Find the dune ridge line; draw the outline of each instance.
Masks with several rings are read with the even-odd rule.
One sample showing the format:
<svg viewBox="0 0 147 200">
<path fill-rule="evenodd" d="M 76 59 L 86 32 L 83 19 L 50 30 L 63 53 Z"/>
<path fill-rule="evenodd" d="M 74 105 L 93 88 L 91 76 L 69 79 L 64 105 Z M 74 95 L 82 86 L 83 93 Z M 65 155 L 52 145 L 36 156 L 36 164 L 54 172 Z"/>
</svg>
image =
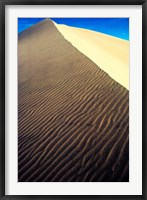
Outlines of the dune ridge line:
<svg viewBox="0 0 147 200">
<path fill-rule="evenodd" d="M 53 21 L 54 24 L 62 35 L 74 46 L 85 55 L 89 58 L 102 69 L 107 73 L 116 81 L 127 89 L 129 90 L 129 41 L 128 41 L 111 36 L 106 34 L 81 28 L 73 27 L 65 25 L 58 24 Z"/>
</svg>

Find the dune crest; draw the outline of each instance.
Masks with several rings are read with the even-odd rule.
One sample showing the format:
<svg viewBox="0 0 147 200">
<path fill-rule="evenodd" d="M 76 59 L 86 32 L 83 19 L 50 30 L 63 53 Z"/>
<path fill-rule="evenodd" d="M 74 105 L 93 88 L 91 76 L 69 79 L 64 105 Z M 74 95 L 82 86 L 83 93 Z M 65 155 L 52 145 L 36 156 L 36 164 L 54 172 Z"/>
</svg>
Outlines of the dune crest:
<svg viewBox="0 0 147 200">
<path fill-rule="evenodd" d="M 67 26 L 68 25 L 60 25 L 54 22 L 54 24 L 60 33 L 75 47 L 89 58 L 103 70 L 107 73 L 116 81 L 127 89 L 129 89 L 129 42 L 125 40 L 114 37 L 104 34 L 97 32 L 79 28 Z"/>
</svg>

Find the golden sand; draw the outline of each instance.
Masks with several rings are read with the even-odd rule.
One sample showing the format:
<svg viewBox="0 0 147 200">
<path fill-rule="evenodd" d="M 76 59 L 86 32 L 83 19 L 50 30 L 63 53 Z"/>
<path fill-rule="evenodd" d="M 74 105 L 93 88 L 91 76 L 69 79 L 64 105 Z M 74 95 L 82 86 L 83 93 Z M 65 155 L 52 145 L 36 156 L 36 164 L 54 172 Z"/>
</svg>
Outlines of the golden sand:
<svg viewBox="0 0 147 200">
<path fill-rule="evenodd" d="M 60 25 L 54 22 L 54 23 L 56 27 L 68 41 L 80 51 L 93 61 L 95 63 L 103 70 L 107 73 L 116 81 L 126 88 L 127 89 L 129 89 L 129 42 L 125 40 L 121 39 L 97 32 L 79 28 L 72 27 L 64 25 Z"/>
<path fill-rule="evenodd" d="M 50 20 L 43 20 L 19 34 L 18 39 L 18 181 L 21 182 L 124 182 L 129 181 L 129 92 L 106 73 L 86 56 L 65 39 Z M 104 60 L 108 61 L 107 56 Z"/>
</svg>

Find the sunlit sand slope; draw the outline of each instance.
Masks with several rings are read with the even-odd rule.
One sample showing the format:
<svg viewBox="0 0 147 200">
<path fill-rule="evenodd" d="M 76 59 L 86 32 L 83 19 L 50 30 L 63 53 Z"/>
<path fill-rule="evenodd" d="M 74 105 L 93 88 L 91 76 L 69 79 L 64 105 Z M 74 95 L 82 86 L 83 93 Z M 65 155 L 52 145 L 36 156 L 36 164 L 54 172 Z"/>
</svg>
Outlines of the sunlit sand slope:
<svg viewBox="0 0 147 200">
<path fill-rule="evenodd" d="M 128 91 L 119 84 L 100 68 L 68 42 L 61 34 L 50 20 L 44 20 L 19 34 L 18 43 L 18 179 L 20 182 L 27 181 L 61 182 L 108 181 L 129 181 L 129 122 L 128 118 L 129 112 L 129 99 Z"/>
<path fill-rule="evenodd" d="M 57 28 L 69 42 L 71 42 L 77 49 L 83 53 L 99 66 L 102 69 L 106 72 L 115 80 L 123 86 L 128 89 L 129 89 L 129 42 L 121 39 L 104 34 L 97 32 L 79 28 L 72 27 L 64 25 L 59 25 L 59 24 L 54 23 Z"/>
</svg>

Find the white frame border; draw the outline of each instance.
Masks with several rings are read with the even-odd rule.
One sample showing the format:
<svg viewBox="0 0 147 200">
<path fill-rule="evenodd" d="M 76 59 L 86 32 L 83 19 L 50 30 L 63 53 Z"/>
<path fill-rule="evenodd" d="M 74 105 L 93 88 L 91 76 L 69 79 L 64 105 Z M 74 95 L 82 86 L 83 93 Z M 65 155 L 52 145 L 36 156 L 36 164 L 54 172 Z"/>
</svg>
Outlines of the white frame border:
<svg viewBox="0 0 147 200">
<path fill-rule="evenodd" d="M 5 163 L 6 168 L 5 169 L 5 191 L 6 195 L 142 195 L 142 6 L 132 5 L 134 6 L 98 6 L 100 5 L 68 6 L 51 5 L 33 6 L 7 5 L 5 10 L 6 24 L 5 36 L 6 56 L 5 60 L 6 66 L 6 123 L 5 144 L 6 148 Z M 129 117 L 130 117 L 129 126 L 129 158 L 129 169 L 130 181 L 127 183 L 108 183 L 104 182 L 92 183 L 38 183 L 17 183 L 17 108 L 17 17 L 92 17 L 130 17 L 130 89 L 129 96 L 130 102 L 129 106 L 130 110 Z"/>
</svg>

